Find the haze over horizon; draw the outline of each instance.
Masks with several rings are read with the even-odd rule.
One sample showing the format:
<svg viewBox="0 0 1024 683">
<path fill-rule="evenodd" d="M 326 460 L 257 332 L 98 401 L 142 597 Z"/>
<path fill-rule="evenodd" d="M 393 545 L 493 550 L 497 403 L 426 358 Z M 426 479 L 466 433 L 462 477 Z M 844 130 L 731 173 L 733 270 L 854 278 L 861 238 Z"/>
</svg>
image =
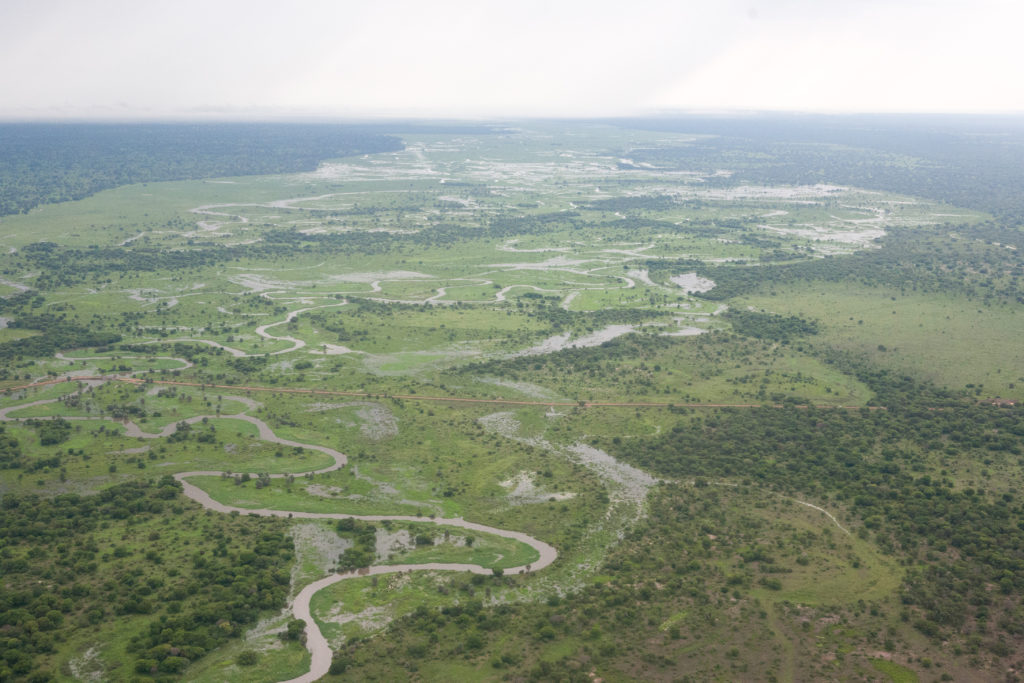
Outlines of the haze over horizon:
<svg viewBox="0 0 1024 683">
<path fill-rule="evenodd" d="M 801 0 L 726 0 L 716 4 L 671 5 L 651 0 L 638 0 L 627 7 L 570 0 L 554 4 L 530 0 L 516 4 L 446 0 L 430 4 L 391 0 L 369 5 L 306 0 L 287 7 L 264 0 L 206 3 L 188 0 L 169 5 L 103 0 L 92 2 L 8 0 L 0 8 L 0 87 L 4 93 L 0 117 L 7 120 L 100 119 L 201 119 L 425 117 L 478 118 L 537 116 L 628 116 L 670 111 L 796 111 L 826 113 L 1024 113 L 1024 90 L 1011 86 L 1024 80 L 1015 33 L 1024 19 L 1024 7 L 1004 0 L 982 0 L 968 6 L 951 0 L 841 1 L 827 4 Z"/>
</svg>

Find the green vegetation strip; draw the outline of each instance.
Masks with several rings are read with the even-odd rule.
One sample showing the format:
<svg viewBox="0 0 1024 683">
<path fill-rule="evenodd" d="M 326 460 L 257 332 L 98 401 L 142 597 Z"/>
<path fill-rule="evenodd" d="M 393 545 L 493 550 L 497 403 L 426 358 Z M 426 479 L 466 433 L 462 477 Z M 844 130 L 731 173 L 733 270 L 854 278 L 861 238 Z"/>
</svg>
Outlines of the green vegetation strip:
<svg viewBox="0 0 1024 683">
<path fill-rule="evenodd" d="M 685 408 L 736 408 L 783 407 L 782 404 L 732 403 L 683 403 L 661 402 L 597 401 L 561 402 L 545 401 L 530 401 L 495 398 L 490 399 L 480 398 L 410 394 L 376 394 L 364 392 L 338 391 L 315 389 L 218 384 L 165 380 L 138 379 L 113 376 L 89 376 L 85 377 L 70 377 L 28 385 L 9 387 L 4 391 L 12 391 L 76 380 L 115 381 L 136 384 L 150 384 L 233 390 L 243 392 L 248 391 L 331 396 L 340 396 L 379 399 L 394 399 L 408 401 L 447 402 L 555 407 Z M 826 404 L 817 407 L 798 403 L 797 407 L 842 408 L 859 409 L 863 406 L 835 406 Z M 868 406 L 872 410 L 886 410 L 880 406 Z"/>
</svg>

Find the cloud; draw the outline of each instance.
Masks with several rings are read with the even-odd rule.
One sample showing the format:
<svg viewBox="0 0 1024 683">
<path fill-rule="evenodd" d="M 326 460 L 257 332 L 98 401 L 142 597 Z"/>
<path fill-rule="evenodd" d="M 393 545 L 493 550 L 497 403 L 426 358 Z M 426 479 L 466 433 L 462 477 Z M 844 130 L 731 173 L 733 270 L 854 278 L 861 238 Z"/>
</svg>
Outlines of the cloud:
<svg viewBox="0 0 1024 683">
<path fill-rule="evenodd" d="M 722 51 L 701 67 L 685 73 L 644 102 L 656 108 L 716 107 L 758 109 L 836 111 L 946 111 L 951 112 L 1024 111 L 1024 93 L 1009 85 L 1024 76 L 1015 34 L 1023 11 L 997 2 L 966 6 L 931 3 L 879 6 L 838 18 L 810 20 L 793 16 L 760 28 L 751 38 Z"/>
<path fill-rule="evenodd" d="M 715 3 L 539 1 L 438 0 L 430 3 L 395 0 L 367 3 L 308 0 L 287 4 L 267 0 L 157 3 L 104 0 L 81 2 L 8 0 L 0 6 L 0 87 L 5 94 L 0 114 L 130 116 L 277 114 L 359 115 L 375 113 L 494 116 L 620 114 L 647 108 L 725 107 L 830 110 L 1024 109 L 1013 83 L 1024 77 L 1012 33 L 1022 17 L 1015 5 L 997 0 L 975 3 L 904 1 L 727 0 Z"/>
</svg>

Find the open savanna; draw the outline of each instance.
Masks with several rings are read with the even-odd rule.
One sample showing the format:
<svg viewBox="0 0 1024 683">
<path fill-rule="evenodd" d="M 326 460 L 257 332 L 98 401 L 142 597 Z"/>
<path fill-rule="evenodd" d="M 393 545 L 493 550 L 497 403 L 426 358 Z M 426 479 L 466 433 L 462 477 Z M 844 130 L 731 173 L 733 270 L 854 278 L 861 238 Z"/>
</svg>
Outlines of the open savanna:
<svg viewBox="0 0 1024 683">
<path fill-rule="evenodd" d="M 745 303 L 756 308 L 791 315 L 800 315 L 822 321 L 822 330 L 813 343 L 854 352 L 880 366 L 912 373 L 916 376 L 952 390 L 963 390 L 982 398 L 1024 399 L 1024 347 L 1019 343 L 1024 336 L 1024 314 L 1017 305 L 988 304 L 951 295 L 903 293 L 886 288 L 814 282 L 775 289 L 774 295 L 744 298 Z"/>
<path fill-rule="evenodd" d="M 900 580 L 901 568 L 857 537 L 849 535 L 820 513 L 793 501 L 747 487 L 669 485 L 651 495 L 651 516 L 628 533 L 596 574 L 572 596 L 549 595 L 541 602 L 518 604 L 473 604 L 501 587 L 488 578 L 392 575 L 342 582 L 324 592 L 317 614 L 329 631 L 347 634 L 341 649 L 345 677 L 385 677 L 456 675 L 465 680 L 503 680 L 511 676 L 562 677 L 583 669 L 600 670 L 605 680 L 671 680 L 683 677 L 748 677 L 756 666 L 780 679 L 861 675 L 871 671 L 870 657 L 877 655 L 862 644 L 863 633 L 900 623 L 889 607 Z M 411 603 L 400 617 L 381 598 L 390 591 Z M 446 594 L 463 595 L 458 607 L 438 610 L 435 601 Z M 903 637 L 890 634 L 894 651 L 886 655 L 905 661 Z M 388 638 L 363 639 L 389 622 Z M 636 583 L 625 581 L 625 575 L 648 577 Z M 345 604 L 346 618 L 331 610 Z"/>
<path fill-rule="evenodd" d="M 812 180 L 802 185 L 733 179 L 729 174 L 757 168 L 768 156 L 730 152 L 734 166 L 675 164 L 712 139 L 599 125 L 537 124 L 485 133 L 409 133 L 402 151 L 325 162 L 313 173 L 134 185 L 0 219 L 0 337 L 5 387 L 74 374 L 121 376 L 14 390 L 1 396 L 4 516 L 43 503 L 58 521 L 75 499 L 142 482 L 165 487 L 166 499 L 93 514 L 94 528 L 35 546 L 17 535 L 47 531 L 43 517 L 24 523 L 0 546 L 1 594 L 16 590 L 29 603 L 43 580 L 57 616 L 7 610 L 9 626 L 64 624 L 37 662 L 54 676 L 122 680 L 278 681 L 308 672 L 310 653 L 287 632 L 294 615 L 287 599 L 339 568 L 448 561 L 499 570 L 532 563 L 537 552 L 516 540 L 432 523 L 452 517 L 533 536 L 558 550 L 554 564 L 517 576 L 416 571 L 342 580 L 312 597 L 312 615 L 336 654 L 331 680 L 884 680 L 906 675 L 964 680 L 1007 671 L 1020 656 L 1019 555 L 1020 420 L 1015 408 L 976 404 L 976 399 L 1024 398 L 1023 318 L 1014 293 L 1020 276 L 1008 236 L 979 232 L 983 214 L 921 198 Z M 224 472 L 188 480 L 239 514 L 202 511 L 162 476 L 188 471 Z M 421 521 L 262 519 L 244 510 L 408 516 Z M 220 611 L 195 617 L 210 640 L 201 653 L 177 616 L 201 609 L 205 589 Z M 70 332 L 106 334 L 101 347 L 59 349 L 45 343 Z M 312 475 L 335 461 L 314 446 L 344 453 L 346 467 Z M 260 421 L 288 446 L 261 439 L 258 425 L 234 414 Z M 274 568 L 254 589 L 247 571 Z M 246 547 L 280 534 L 260 555 Z M 917 291 L 906 272 L 932 278 Z"/>
<path fill-rule="evenodd" d="M 864 384 L 812 356 L 805 342 L 779 343 L 738 337 L 723 332 L 687 337 L 667 337 L 645 332 L 623 336 L 595 348 L 567 349 L 556 353 L 472 364 L 460 370 L 461 375 L 483 372 L 499 375 L 512 382 L 524 382 L 542 387 L 558 395 L 585 402 L 654 402 L 679 405 L 689 403 L 734 404 L 778 403 L 786 399 L 825 405 L 863 405 L 873 394 Z"/>
</svg>

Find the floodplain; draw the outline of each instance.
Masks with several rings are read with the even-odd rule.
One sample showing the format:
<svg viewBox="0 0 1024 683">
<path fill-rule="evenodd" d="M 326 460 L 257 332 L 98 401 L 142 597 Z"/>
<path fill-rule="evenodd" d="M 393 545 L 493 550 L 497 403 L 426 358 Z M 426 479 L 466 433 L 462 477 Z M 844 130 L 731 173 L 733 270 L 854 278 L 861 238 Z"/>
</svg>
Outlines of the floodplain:
<svg viewBox="0 0 1024 683">
<path fill-rule="evenodd" d="M 702 142 L 703 136 L 596 123 L 532 122 L 482 131 L 401 133 L 404 149 L 324 161 L 314 172 L 135 184 L 0 219 L 3 282 L 0 385 L 0 493 L 11 527 L 0 552 L 11 623 L 23 648 L 2 671 L 16 679 L 40 672 L 61 680 L 513 680 L 807 680 L 814 677 L 895 680 L 907 670 L 927 680 L 994 672 L 1023 652 L 1016 512 L 1021 466 L 1024 319 L 1018 251 L 984 236 L 992 215 L 919 196 L 833 182 L 752 184 L 717 162 L 686 170 L 658 161 Z M 980 541 L 957 528 L 969 514 Z"/>
</svg>

